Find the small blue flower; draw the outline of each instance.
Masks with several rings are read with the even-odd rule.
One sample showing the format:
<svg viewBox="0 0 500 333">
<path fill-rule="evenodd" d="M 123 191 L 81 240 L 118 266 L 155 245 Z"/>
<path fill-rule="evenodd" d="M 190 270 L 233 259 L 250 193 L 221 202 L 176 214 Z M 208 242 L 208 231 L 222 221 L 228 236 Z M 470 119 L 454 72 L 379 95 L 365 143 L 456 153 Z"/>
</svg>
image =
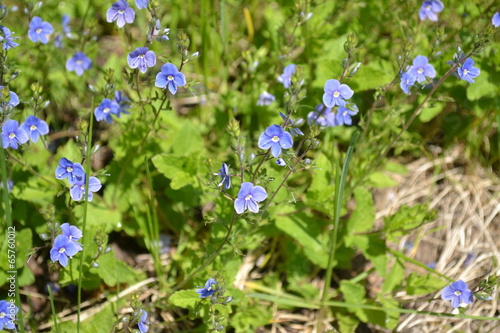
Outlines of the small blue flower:
<svg viewBox="0 0 500 333">
<path fill-rule="evenodd" d="M 3 111 L 3 108 L 7 107 L 5 106 L 14 107 L 16 106 L 20 103 L 18 95 L 12 91 L 9 90 L 9 100 L 7 101 L 5 101 L 1 104 L 0 111 Z M 0 96 L 4 95 L 3 94 L 3 90 L 4 86 L 0 86 Z"/>
<path fill-rule="evenodd" d="M 49 128 L 46 122 L 32 115 L 30 115 L 21 126 L 28 135 L 32 141 L 36 143 L 37 142 L 40 135 L 44 135 L 48 134 L 49 130 Z"/>
<path fill-rule="evenodd" d="M 13 33 L 7 28 L 3 26 L 0 26 L 0 40 L 3 44 L 3 50 L 7 50 L 19 46 L 19 43 L 14 42 L 14 39 L 18 39 L 20 37 L 13 37 L 12 35 Z"/>
<path fill-rule="evenodd" d="M 2 144 L 3 148 L 9 147 L 13 149 L 17 149 L 20 144 L 26 143 L 29 139 L 28 135 L 22 127 L 20 127 L 18 122 L 14 120 L 10 119 L 3 123 L 1 137 L 2 135 Z"/>
<path fill-rule="evenodd" d="M 149 0 L 135 0 L 136 5 L 138 8 L 139 9 L 143 9 L 143 8 L 147 9 L 148 1 Z"/>
<path fill-rule="evenodd" d="M 120 118 L 122 113 L 123 114 L 131 114 L 128 110 L 130 106 L 130 100 L 121 92 L 116 90 L 115 95 L 115 96 L 113 100 L 119 106 L 119 110 L 116 117 Z"/>
<path fill-rule="evenodd" d="M 225 189 L 229 189 L 231 186 L 231 181 L 228 167 L 226 163 L 222 163 L 222 165 L 219 173 L 214 173 L 214 175 L 217 175 L 221 176 L 221 181 L 218 185 L 219 187 L 223 185 L 224 185 Z"/>
<path fill-rule="evenodd" d="M 71 226 L 69 223 L 65 223 L 60 226 L 64 236 L 68 237 L 69 241 L 73 242 L 79 249 L 80 252 L 82 249 L 82 244 L 78 242 L 77 242 L 82 236 L 82 231 L 75 226 Z"/>
<path fill-rule="evenodd" d="M 179 86 L 184 86 L 186 83 L 186 79 L 183 73 L 178 71 L 177 67 L 171 63 L 165 63 L 161 68 L 161 72 L 158 73 L 156 77 L 155 86 L 164 89 L 168 88 L 171 93 L 175 95 Z"/>
<path fill-rule="evenodd" d="M 349 99 L 353 96 L 353 90 L 349 86 L 345 84 L 341 84 L 338 80 L 330 79 L 325 83 L 324 90 L 323 100 L 324 104 L 328 107 L 333 107 L 336 105 L 341 106 L 345 106 L 346 102 L 344 100 Z"/>
<path fill-rule="evenodd" d="M 291 78 L 293 74 L 294 74 L 296 69 L 296 65 L 294 64 L 288 64 L 284 69 L 284 70 L 283 74 L 279 77 L 278 76 L 278 81 L 282 83 L 283 84 L 285 88 L 289 88 L 289 87 L 291 84 Z"/>
<path fill-rule="evenodd" d="M 138 322 L 138 326 L 141 333 L 145 333 L 148 332 L 149 327 L 147 326 L 151 323 L 146 321 L 147 319 L 148 314 L 145 310 L 141 309 L 141 316 Z"/>
<path fill-rule="evenodd" d="M 280 117 L 282 118 L 284 122 L 283 127 L 288 127 L 290 132 L 292 136 L 296 137 L 299 136 L 303 136 L 304 134 L 298 127 L 302 126 L 304 122 L 304 119 L 300 118 L 294 119 L 290 118 L 289 117 L 287 121 L 287 116 L 281 112 L 279 112 Z"/>
<path fill-rule="evenodd" d="M 42 21 L 41 17 L 34 16 L 31 21 L 29 25 L 28 36 L 31 41 L 35 42 L 39 41 L 43 44 L 47 44 L 49 40 L 50 36 L 54 31 L 52 26 L 50 23 Z"/>
<path fill-rule="evenodd" d="M 201 287 L 198 289 L 196 289 L 196 291 L 200 296 L 200 298 L 205 298 L 212 295 L 217 289 L 217 283 L 213 278 L 209 278 L 206 282 L 205 284 L 205 288 Z"/>
<path fill-rule="evenodd" d="M 148 67 L 153 67 L 156 63 L 156 56 L 154 52 L 149 50 L 147 47 L 140 47 L 130 53 L 127 58 L 128 65 L 133 69 L 138 68 L 142 73 L 146 72 Z"/>
<path fill-rule="evenodd" d="M 77 254 L 80 250 L 77 245 L 73 242 L 69 240 L 69 238 L 64 235 L 58 235 L 55 240 L 52 248 L 50 251 L 50 257 L 53 262 L 59 261 L 62 267 L 66 267 L 68 263 L 68 257 L 70 258 Z"/>
<path fill-rule="evenodd" d="M 81 180 L 77 180 L 73 185 L 70 190 L 70 195 L 74 201 L 81 201 L 85 193 L 85 175 Z M 95 177 L 91 176 L 89 179 L 88 194 L 87 201 L 91 202 L 93 198 L 93 192 L 96 192 L 100 190 L 102 186 L 100 181 Z"/>
<path fill-rule="evenodd" d="M 98 107 L 95 108 L 94 112 L 96 119 L 96 120 L 101 121 L 105 120 L 109 125 L 112 121 L 112 114 L 118 115 L 120 110 L 120 109 L 119 105 L 115 102 L 107 98 L 105 98 Z"/>
<path fill-rule="evenodd" d="M 460 304 L 469 304 L 473 302 L 474 296 L 472 292 L 468 288 L 467 284 L 464 281 L 461 280 L 454 282 L 444 288 L 442 293 L 441 298 L 446 301 L 451 301 L 452 308 L 456 308 L 460 306 Z"/>
<path fill-rule="evenodd" d="M 133 23 L 135 18 L 135 12 L 129 5 L 127 1 L 121 0 L 116 1 L 113 5 L 108 9 L 106 14 L 107 22 L 111 23 L 112 22 L 116 21 L 119 28 L 123 27 L 127 23 Z"/>
<path fill-rule="evenodd" d="M 429 20 L 433 21 L 437 21 L 438 19 L 437 14 L 441 12 L 444 8 L 444 6 L 442 2 L 438 0 L 431 0 L 427 1 L 424 1 L 419 11 L 419 16 L 422 21 L 428 18 Z"/>
<path fill-rule="evenodd" d="M 415 84 L 416 78 L 412 74 L 408 73 L 404 73 L 401 77 L 401 81 L 400 85 L 401 89 L 406 93 L 404 94 L 410 94 L 410 87 L 411 87 Z"/>
<path fill-rule="evenodd" d="M 281 153 L 281 149 L 290 149 L 293 145 L 293 139 L 290 133 L 286 132 L 281 126 L 277 125 L 271 125 L 259 136 L 258 147 L 266 150 L 271 148 L 271 153 L 276 159 Z"/>
<path fill-rule="evenodd" d="M 428 62 L 428 58 L 424 56 L 420 55 L 413 60 L 413 65 L 409 68 L 408 73 L 414 76 L 416 80 L 420 83 L 426 80 L 426 77 L 433 78 L 436 76 L 436 72 L 433 66 Z"/>
<path fill-rule="evenodd" d="M 351 117 L 357 114 L 359 110 L 357 106 L 353 104 L 354 105 L 350 105 L 350 109 L 346 107 L 339 107 L 336 117 L 336 123 L 338 126 L 347 125 L 352 125 L 352 121 Z"/>
<path fill-rule="evenodd" d="M 257 106 L 267 106 L 271 104 L 271 103 L 275 101 L 275 96 L 271 94 L 266 91 L 265 91 L 261 93 L 257 102 Z"/>
<path fill-rule="evenodd" d="M 66 70 L 71 71 L 75 71 L 78 76 L 79 76 L 83 75 L 84 71 L 88 70 L 91 68 L 92 64 L 92 60 L 88 57 L 82 52 L 76 52 L 72 57 L 67 60 L 66 65 Z"/>
<path fill-rule="evenodd" d="M 322 127 L 333 127 L 337 126 L 335 118 L 335 114 L 332 109 L 322 104 L 320 104 L 315 107 L 316 111 L 311 111 L 308 115 L 308 125 L 315 124 Z"/>
<path fill-rule="evenodd" d="M 77 181 L 81 181 L 85 177 L 85 173 L 83 168 L 80 163 L 74 163 L 66 158 L 64 157 L 60 159 L 57 169 L 56 167 L 55 175 L 57 179 L 63 179 L 68 178 L 69 185 L 74 185 Z"/>
<path fill-rule="evenodd" d="M 63 29 L 63 33 L 69 38 L 71 38 L 72 37 L 69 25 L 70 17 L 69 15 L 65 14 L 62 15 L 62 20 L 61 24 Z"/>
<path fill-rule="evenodd" d="M 277 165 L 280 166 L 286 166 L 286 162 L 281 158 L 278 158 L 276 161 Z"/>
<path fill-rule="evenodd" d="M 257 213 L 259 212 L 259 208 L 258 203 L 266 199 L 267 197 L 267 193 L 263 187 L 259 186 L 255 186 L 250 182 L 241 183 L 241 187 L 237 198 L 234 203 L 234 207 L 237 214 L 241 214 L 248 209 L 252 212 Z"/>
<path fill-rule="evenodd" d="M 473 78 L 475 78 L 480 75 L 480 70 L 472 65 L 474 65 L 474 60 L 470 58 L 467 58 L 461 67 L 458 67 L 457 69 L 460 79 L 465 80 L 471 83 L 475 83 L 474 82 Z"/>
<path fill-rule="evenodd" d="M 495 28 L 496 28 L 500 27 L 500 12 L 496 12 L 493 16 L 492 19 L 492 23 Z"/>
<path fill-rule="evenodd" d="M 14 322 L 19 309 L 16 305 L 10 302 L 1 299 L 0 304 L 0 331 L 4 329 L 5 328 L 6 329 L 15 330 L 15 326 Z"/>
</svg>

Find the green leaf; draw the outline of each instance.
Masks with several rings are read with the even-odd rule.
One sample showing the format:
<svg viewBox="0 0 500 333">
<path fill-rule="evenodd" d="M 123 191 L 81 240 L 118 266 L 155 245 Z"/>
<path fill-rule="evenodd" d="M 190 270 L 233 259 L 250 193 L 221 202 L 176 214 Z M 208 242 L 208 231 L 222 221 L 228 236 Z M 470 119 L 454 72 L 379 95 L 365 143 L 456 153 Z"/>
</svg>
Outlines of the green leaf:
<svg viewBox="0 0 500 333">
<path fill-rule="evenodd" d="M 435 117 L 443 110 L 445 103 L 441 102 L 434 102 L 430 103 L 425 103 L 427 104 L 422 110 L 419 115 L 419 120 L 425 123 L 425 122 L 429 122 L 431 120 Z"/>
<path fill-rule="evenodd" d="M 372 172 L 368 177 L 368 181 L 370 185 L 379 188 L 384 188 L 397 186 L 398 184 L 394 179 L 385 173 L 381 172 Z"/>
<path fill-rule="evenodd" d="M 198 183 L 197 174 L 206 172 L 206 166 L 202 163 L 200 154 L 195 153 L 188 156 L 184 156 L 171 154 L 164 154 L 156 155 L 152 160 L 159 172 L 163 174 L 167 178 L 172 180 L 170 185 L 172 189 L 177 190 L 185 186 L 190 185 L 197 187 Z"/>
<path fill-rule="evenodd" d="M 386 251 L 387 247 L 384 239 L 382 239 L 380 234 L 370 234 L 366 235 L 362 235 L 354 237 L 354 243 L 361 251 L 366 258 L 372 262 L 379 273 L 384 278 L 386 274 L 386 270 L 387 260 Z"/>
<path fill-rule="evenodd" d="M 194 310 L 195 306 L 203 299 L 201 299 L 199 294 L 194 290 L 182 290 L 176 292 L 169 298 L 169 302 L 175 306 L 187 309 Z"/>
<path fill-rule="evenodd" d="M 406 291 L 408 295 L 422 295 L 431 293 L 436 291 L 442 288 L 449 283 L 438 277 L 433 274 L 419 275 L 414 272 L 409 275 L 406 280 Z"/>
<path fill-rule="evenodd" d="M 97 262 L 99 266 L 98 268 L 91 268 L 91 272 L 96 274 L 103 279 L 105 283 L 109 286 L 114 286 L 118 284 L 126 283 L 131 284 L 139 281 L 139 273 L 132 268 L 127 265 L 123 262 L 119 260 L 114 257 L 113 252 L 110 252 L 103 255 L 98 258 Z"/>
<path fill-rule="evenodd" d="M 320 227 L 310 215 L 305 213 L 299 213 L 294 215 L 278 216 L 276 219 L 276 227 L 291 237 L 303 246 L 305 255 L 315 264 L 323 268 L 326 268 L 328 259 L 326 255 L 317 255 L 320 253 L 327 253 L 327 247 L 319 241 L 320 235 Z"/>
<path fill-rule="evenodd" d="M 481 71 L 480 75 L 474 79 L 475 83 L 471 84 L 470 83 L 466 83 L 468 86 L 466 92 L 467 98 L 471 101 L 475 101 L 480 99 L 484 97 L 488 97 L 493 96 L 498 93 L 498 84 L 492 83 L 489 79 L 489 73 L 486 71 Z"/>
<path fill-rule="evenodd" d="M 365 295 L 366 294 L 365 289 L 361 284 L 357 284 L 347 280 L 342 280 L 340 284 L 340 290 L 342 293 L 346 302 L 354 304 L 363 304 L 366 302 Z M 364 309 L 356 308 L 347 310 L 355 314 L 360 320 L 364 322 L 368 322 L 368 318 L 364 310 Z"/>
<path fill-rule="evenodd" d="M 346 246 L 353 246 L 355 237 L 354 234 L 359 232 L 363 232 L 370 231 L 373 227 L 375 219 L 375 211 L 374 204 L 371 192 L 366 189 L 361 187 L 357 187 L 354 192 L 354 195 L 356 203 L 356 208 L 348 221 L 346 226 L 347 234 L 345 238 L 345 242 Z"/>
<path fill-rule="evenodd" d="M 375 89 L 384 86 L 392 81 L 396 72 L 393 68 L 390 62 L 382 60 L 377 61 L 372 61 L 365 65 L 361 65 L 356 75 L 352 79 L 349 85 L 354 91 L 359 92 L 366 90 Z"/>
<path fill-rule="evenodd" d="M 390 269 L 383 283 L 382 289 L 382 293 L 388 293 L 392 292 L 399 286 L 400 286 L 404 278 L 405 272 L 404 264 L 399 261 L 401 260 L 396 259 L 393 266 Z"/>
<path fill-rule="evenodd" d="M 412 207 L 406 206 L 401 206 L 395 214 L 384 218 L 384 229 L 386 232 L 389 239 L 394 241 L 408 231 L 433 221 L 436 219 L 436 210 L 429 210 L 428 205 L 418 204 Z"/>
</svg>

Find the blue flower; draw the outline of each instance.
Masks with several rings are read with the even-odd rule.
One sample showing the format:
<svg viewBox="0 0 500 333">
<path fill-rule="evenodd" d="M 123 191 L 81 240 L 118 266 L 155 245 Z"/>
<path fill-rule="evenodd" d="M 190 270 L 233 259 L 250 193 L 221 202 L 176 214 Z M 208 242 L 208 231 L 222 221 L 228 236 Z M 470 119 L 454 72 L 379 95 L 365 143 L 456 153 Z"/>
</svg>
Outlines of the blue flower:
<svg viewBox="0 0 500 333">
<path fill-rule="evenodd" d="M 14 42 L 14 39 L 18 39 L 18 37 L 12 37 L 12 32 L 7 28 L 3 26 L 0 26 L 0 40 L 3 44 L 3 50 L 7 50 L 19 46 L 19 43 Z"/>
<path fill-rule="evenodd" d="M 30 115 L 21 126 L 28 135 L 32 141 L 36 143 L 38 141 L 39 135 L 44 135 L 48 134 L 49 130 L 49 128 L 46 122 L 32 115 Z"/>
<path fill-rule="evenodd" d="M 106 16 L 109 23 L 116 21 L 119 28 L 123 27 L 127 23 L 133 23 L 135 16 L 135 11 L 129 6 L 128 2 L 123 0 L 119 0 L 113 4 L 107 11 Z"/>
<path fill-rule="evenodd" d="M 286 166 L 286 162 L 281 158 L 278 158 L 276 161 L 277 165 L 280 166 Z"/>
<path fill-rule="evenodd" d="M 354 104 L 349 107 L 352 109 L 350 109 L 346 107 L 339 107 L 336 117 L 336 123 L 338 126 L 347 125 L 352 125 L 352 121 L 351 117 L 357 114 L 358 112 L 358 107 Z"/>
<path fill-rule="evenodd" d="M 18 95 L 12 91 L 9 90 L 9 98 L 8 102 L 6 101 L 4 101 L 1 105 L 0 111 L 2 111 L 4 107 L 8 106 L 10 107 L 14 107 L 18 105 L 20 101 Z M 3 90 L 4 86 L 0 86 L 0 96 L 4 95 L 3 94 Z"/>
<path fill-rule="evenodd" d="M 85 175 L 81 180 L 77 180 L 73 185 L 70 190 L 70 195 L 74 201 L 81 201 L 85 193 Z M 100 190 L 102 186 L 100 181 L 95 177 L 91 176 L 89 179 L 88 194 L 87 201 L 91 202 L 93 198 L 93 192 L 96 192 Z"/>
<path fill-rule="evenodd" d="M 287 116 L 281 112 L 279 112 L 280 117 L 282 118 L 284 122 L 283 126 L 289 128 L 291 134 L 295 137 L 299 136 L 303 136 L 304 134 L 298 127 L 302 125 L 305 121 L 301 118 L 296 119 L 288 118 L 288 120 L 287 121 Z"/>
<path fill-rule="evenodd" d="M 282 149 L 290 149 L 293 145 L 293 139 L 290 133 L 286 132 L 281 126 L 277 125 L 271 125 L 259 136 L 258 147 L 262 149 L 267 149 L 271 148 L 271 152 L 273 157 L 277 158 L 280 154 Z"/>
<path fill-rule="evenodd" d="M 332 109 L 322 104 L 316 105 L 316 111 L 311 111 L 308 115 L 308 125 L 315 124 L 322 127 L 333 127 L 337 126 L 335 118 L 335 114 Z"/>
<path fill-rule="evenodd" d="M 47 44 L 50 36 L 54 31 L 52 26 L 50 23 L 42 21 L 41 17 L 34 16 L 31 21 L 29 25 L 28 36 L 31 41 L 35 42 L 39 41 L 44 44 Z"/>
<path fill-rule="evenodd" d="M 474 60 L 470 58 L 467 58 L 460 68 L 459 66 L 457 69 L 460 79 L 465 80 L 471 83 L 475 83 L 474 82 L 473 78 L 475 78 L 480 74 L 480 70 L 472 65 L 474 65 Z"/>
<path fill-rule="evenodd" d="M 276 100 L 275 96 L 271 94 L 266 91 L 265 91 L 261 93 L 257 102 L 257 106 L 265 106 L 269 105 Z"/>
<path fill-rule="evenodd" d="M 218 175 L 222 177 L 221 182 L 217 185 L 220 186 L 224 185 L 225 189 L 229 189 L 231 186 L 231 181 L 228 167 L 226 163 L 222 163 L 222 165 L 219 173 L 214 173 L 214 175 Z"/>
<path fill-rule="evenodd" d="M 267 198 L 267 193 L 263 187 L 259 186 L 255 186 L 250 182 L 241 183 L 241 187 L 237 198 L 234 203 L 234 207 L 237 214 L 241 214 L 248 209 L 252 212 L 257 213 L 259 212 L 259 207 L 257 203 L 262 201 Z"/>
<path fill-rule="evenodd" d="M 3 123 L 1 137 L 2 135 L 2 144 L 3 148 L 9 147 L 13 149 L 17 149 L 20 144 L 26 143 L 29 139 L 28 135 L 22 127 L 19 127 L 19 123 L 14 120 L 10 119 Z"/>
<path fill-rule="evenodd" d="M 496 28 L 500 27 L 500 12 L 496 12 L 493 16 L 492 19 L 492 23 L 495 28 Z"/>
<path fill-rule="evenodd" d="M 148 1 L 149 0 L 135 0 L 136 6 L 140 9 L 144 8 L 147 9 Z"/>
<path fill-rule="evenodd" d="M 15 326 L 14 322 L 16 315 L 18 312 L 18 307 L 14 304 L 10 302 L 1 299 L 0 304 L 0 330 L 6 329 L 15 330 Z"/>
<path fill-rule="evenodd" d="M 71 71 L 75 71 L 78 76 L 81 76 L 84 72 L 85 71 L 91 68 L 92 64 L 92 60 L 88 57 L 82 52 L 76 52 L 72 57 L 67 60 L 66 65 L 66 70 Z"/>
<path fill-rule="evenodd" d="M 66 267 L 68 263 L 68 257 L 72 257 L 80 251 L 77 245 L 64 235 L 58 235 L 55 240 L 52 248 L 50 251 L 50 257 L 53 262 L 59 261 L 62 267 Z"/>
<path fill-rule="evenodd" d="M 151 323 L 146 321 L 147 319 L 148 313 L 144 310 L 142 308 L 140 313 L 141 315 L 139 320 L 138 322 L 138 326 L 141 333 L 145 333 L 148 332 L 149 327 L 147 326 Z"/>
<path fill-rule="evenodd" d="M 115 102 L 107 98 L 105 98 L 98 107 L 95 108 L 94 112 L 96 119 L 96 120 L 100 121 L 104 120 L 108 123 L 112 123 L 112 114 L 118 115 L 120 110 L 120 109 L 119 105 Z"/>
<path fill-rule="evenodd" d="M 120 116 L 121 118 L 121 114 L 129 114 L 131 113 L 127 111 L 130 106 L 130 100 L 121 92 L 116 90 L 115 95 L 115 96 L 113 100 L 119 106 L 119 110 L 117 114 L 118 119 Z"/>
<path fill-rule="evenodd" d="M 415 83 L 416 79 L 415 76 L 409 73 L 404 73 L 401 77 L 401 81 L 400 86 L 401 88 L 406 94 L 410 94 L 410 87 L 412 87 Z"/>
<path fill-rule="evenodd" d="M 60 159 L 57 169 L 56 167 L 55 175 L 57 179 L 63 179 L 68 178 L 69 185 L 74 185 L 77 181 L 81 181 L 85 177 L 85 173 L 83 168 L 80 163 L 74 163 L 66 158 L 64 157 Z"/>
<path fill-rule="evenodd" d="M 200 296 L 200 298 L 205 298 L 212 295 L 217 289 L 217 283 L 213 278 L 209 278 L 206 282 L 205 284 L 205 288 L 201 287 L 198 289 L 196 289 L 196 291 Z"/>
<path fill-rule="evenodd" d="M 436 72 L 433 66 L 428 62 L 428 58 L 424 56 L 420 55 L 413 60 L 413 65 L 409 68 L 408 73 L 414 76 L 416 80 L 420 83 L 426 80 L 426 77 L 433 78 L 436 76 Z"/>
<path fill-rule="evenodd" d="M 283 73 L 278 79 L 279 82 L 283 83 L 284 87 L 288 89 L 291 84 L 291 78 L 293 74 L 294 74 L 296 69 L 296 65 L 294 64 L 289 64 L 284 68 L 284 72 Z"/>
<path fill-rule="evenodd" d="M 430 0 L 428 1 L 424 1 L 419 11 L 419 16 L 421 20 L 425 20 L 427 18 L 432 21 L 436 21 L 439 19 L 438 18 L 436 14 L 441 12 L 444 8 L 444 6 L 442 2 L 438 0 Z"/>
<path fill-rule="evenodd" d="M 75 226 L 71 226 L 69 223 L 65 223 L 60 226 L 64 236 L 68 237 L 69 241 L 73 242 L 79 249 L 79 251 L 82 250 L 82 244 L 78 242 L 77 242 L 82 236 L 82 231 Z"/>
<path fill-rule="evenodd" d="M 66 14 L 63 14 L 62 16 L 62 20 L 61 24 L 63 29 L 63 33 L 68 37 L 70 38 L 72 37 L 69 26 L 70 16 Z"/>
<path fill-rule="evenodd" d="M 133 51 L 129 54 L 127 58 L 128 65 L 133 69 L 138 68 L 142 73 L 146 72 L 148 67 L 153 67 L 156 63 L 156 57 L 154 52 L 149 50 L 147 47 L 140 47 Z"/>
<path fill-rule="evenodd" d="M 177 67 L 171 63 L 165 63 L 161 68 L 161 72 L 158 73 L 156 77 L 155 86 L 164 89 L 168 88 L 171 93 L 175 95 L 177 91 L 178 86 L 184 86 L 186 83 L 186 79 L 183 73 L 178 71 Z"/>
<path fill-rule="evenodd" d="M 464 281 L 461 280 L 454 282 L 444 288 L 442 293 L 441 298 L 446 301 L 451 301 L 452 308 L 456 308 L 460 306 L 460 304 L 469 304 L 473 302 L 474 298 L 473 293 L 468 288 L 467 284 Z"/>
<path fill-rule="evenodd" d="M 330 79 L 325 83 L 324 90 L 323 100 L 324 104 L 328 107 L 334 107 L 335 105 L 342 106 L 346 105 L 345 99 L 350 99 L 353 95 L 353 90 L 349 86 L 345 84 L 341 84 L 338 80 Z"/>
</svg>

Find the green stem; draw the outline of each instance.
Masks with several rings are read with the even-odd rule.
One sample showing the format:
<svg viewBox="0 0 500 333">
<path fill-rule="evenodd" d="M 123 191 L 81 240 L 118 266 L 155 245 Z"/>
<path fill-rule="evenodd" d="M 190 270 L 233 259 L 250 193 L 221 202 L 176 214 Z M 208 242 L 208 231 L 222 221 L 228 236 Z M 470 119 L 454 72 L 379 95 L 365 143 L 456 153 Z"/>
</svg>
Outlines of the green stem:
<svg viewBox="0 0 500 333">
<path fill-rule="evenodd" d="M 329 291 L 331 283 L 333 269 L 335 264 L 335 257 L 337 245 L 338 228 L 339 224 L 341 208 L 345 184 L 348 170 L 354 147 L 360 135 L 359 131 L 356 131 L 351 138 L 351 142 L 347 151 L 341 175 L 340 175 L 338 166 L 337 169 L 335 183 L 335 196 L 334 200 L 335 204 L 334 211 L 334 227 L 330 234 L 329 250 L 329 254 L 325 280 L 324 282 L 323 291 L 320 303 L 325 304 L 329 297 Z M 317 330 L 321 332 L 322 321 L 327 309 L 326 305 L 322 305 L 319 314 L 317 322 Z"/>
<path fill-rule="evenodd" d="M 89 180 L 90 176 L 91 168 L 90 163 L 91 159 L 92 143 L 94 116 L 92 112 L 90 112 L 90 122 L 89 129 L 86 146 L 86 154 L 87 152 L 86 161 L 85 187 L 84 202 L 83 222 L 82 229 L 82 234 L 86 236 L 86 228 L 88 205 Z M 83 261 L 85 248 L 84 246 L 81 252 L 79 266 L 78 287 L 77 302 L 78 306 L 77 313 L 77 332 L 80 333 L 80 320 L 81 306 L 80 308 L 81 300 L 81 292 L 83 272 Z M 92 98 L 91 106 L 90 110 L 93 110 L 94 101 Z"/>
<path fill-rule="evenodd" d="M 49 296 L 51 307 L 52 316 L 54 321 L 54 325 L 56 333 L 59 333 L 59 328 L 57 320 L 57 317 L 54 304 L 52 288 L 50 286 L 46 289 L 48 289 Z"/>
</svg>

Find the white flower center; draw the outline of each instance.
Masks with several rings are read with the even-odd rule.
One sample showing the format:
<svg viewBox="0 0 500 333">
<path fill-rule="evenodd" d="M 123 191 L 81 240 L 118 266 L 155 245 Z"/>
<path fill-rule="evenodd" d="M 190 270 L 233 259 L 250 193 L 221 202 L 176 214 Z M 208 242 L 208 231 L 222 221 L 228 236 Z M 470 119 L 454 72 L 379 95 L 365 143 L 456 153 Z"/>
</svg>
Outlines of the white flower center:
<svg viewBox="0 0 500 333">
<path fill-rule="evenodd" d="M 455 290 L 454 294 L 457 296 L 461 296 L 462 293 L 461 292 L 457 290 L 456 292 Z"/>
<path fill-rule="evenodd" d="M 10 139 L 14 139 L 16 137 L 15 133 L 10 133 L 9 136 Z"/>
<path fill-rule="evenodd" d="M 71 167 L 67 167 L 66 169 L 68 173 L 71 173 L 73 170 L 73 168 Z"/>
<path fill-rule="evenodd" d="M 0 312 L 0 319 L 3 319 L 6 315 L 6 313 L 4 312 Z"/>
<path fill-rule="evenodd" d="M 345 116 L 349 113 L 346 111 L 344 111 L 343 114 Z"/>
<path fill-rule="evenodd" d="M 31 125 L 30 127 L 30 131 L 34 131 L 37 130 L 37 126 L 35 125 Z"/>
<path fill-rule="evenodd" d="M 40 34 L 42 32 L 42 28 L 37 28 L 36 31 L 37 34 Z"/>
<path fill-rule="evenodd" d="M 77 65 L 81 65 L 82 64 L 82 60 L 77 60 L 76 63 Z"/>
<path fill-rule="evenodd" d="M 142 54 L 137 57 L 141 59 L 142 59 L 146 56 Z"/>
<path fill-rule="evenodd" d="M 119 10 L 118 11 L 119 14 L 124 14 L 124 10 L 121 9 Z"/>
<path fill-rule="evenodd" d="M 334 97 L 337 98 L 340 96 L 340 92 L 339 91 L 335 91 L 333 94 Z"/>
<path fill-rule="evenodd" d="M 279 142 L 279 137 L 277 136 L 273 136 L 271 140 L 271 141 L 275 142 Z"/>
<path fill-rule="evenodd" d="M 173 81 L 174 79 L 175 78 L 171 75 L 168 75 L 167 78 L 169 81 Z"/>
<path fill-rule="evenodd" d="M 463 70 L 463 75 L 466 75 L 470 72 L 466 69 Z"/>
<path fill-rule="evenodd" d="M 61 253 L 61 254 L 65 252 L 66 250 L 64 247 L 59 249 L 59 253 Z"/>
<path fill-rule="evenodd" d="M 103 113 L 107 114 L 108 112 L 109 114 L 110 109 L 107 107 L 103 109 Z"/>
<path fill-rule="evenodd" d="M 430 5 L 429 4 L 426 8 L 427 11 L 431 11 L 432 6 Z"/>
<path fill-rule="evenodd" d="M 247 201 L 251 199 L 252 199 L 252 195 L 250 194 L 246 196 L 245 199 Z"/>
<path fill-rule="evenodd" d="M 424 72 L 423 68 L 420 68 L 416 71 L 420 74 L 422 74 Z"/>
</svg>

